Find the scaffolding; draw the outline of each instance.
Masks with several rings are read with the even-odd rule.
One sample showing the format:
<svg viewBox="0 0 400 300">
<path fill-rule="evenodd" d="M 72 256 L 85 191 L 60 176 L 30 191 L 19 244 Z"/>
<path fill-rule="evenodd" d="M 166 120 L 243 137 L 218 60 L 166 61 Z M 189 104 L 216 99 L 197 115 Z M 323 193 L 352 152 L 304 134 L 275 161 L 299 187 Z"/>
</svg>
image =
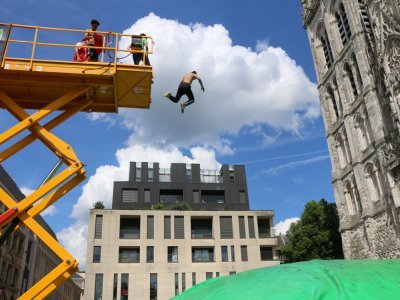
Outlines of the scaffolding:
<svg viewBox="0 0 400 300">
<path fill-rule="evenodd" d="M 149 108 L 151 101 L 152 67 L 148 65 L 134 65 L 127 56 L 133 53 L 141 53 L 144 62 L 146 56 L 153 53 L 151 37 L 143 37 L 150 42 L 150 49 L 122 49 L 118 45 L 130 39 L 132 35 L 107 32 L 95 32 L 103 37 L 103 46 L 81 46 L 85 48 L 93 48 L 101 52 L 99 62 L 78 62 L 71 60 L 77 45 L 75 41 L 88 31 L 57 28 L 8 24 L 0 24 L 0 108 L 5 109 L 18 120 L 18 123 L 0 134 L 0 145 L 7 143 L 6 148 L 0 152 L 0 163 L 2 163 L 35 141 L 40 141 L 59 159 L 59 163 L 38 189 L 19 202 L 15 201 L 5 190 L 0 187 L 0 201 L 8 208 L 0 217 L 0 244 L 5 241 L 10 234 L 24 224 L 60 258 L 61 263 L 19 298 L 24 300 L 33 299 L 43 299 L 78 270 L 78 261 L 65 249 L 42 227 L 35 221 L 35 217 L 75 187 L 85 179 L 84 165 L 79 159 L 70 145 L 52 133 L 52 129 L 61 124 L 79 112 L 91 112 L 116 113 L 120 107 L 131 108 Z M 52 119 L 42 126 L 39 122 L 54 115 Z M 29 130 L 30 134 L 17 139 Z M 25 110 L 37 110 L 32 113 Z M 62 164 L 64 169 L 58 170 Z M 65 60 L 66 55 L 71 59 Z M 117 59 L 122 56 L 126 59 Z"/>
</svg>

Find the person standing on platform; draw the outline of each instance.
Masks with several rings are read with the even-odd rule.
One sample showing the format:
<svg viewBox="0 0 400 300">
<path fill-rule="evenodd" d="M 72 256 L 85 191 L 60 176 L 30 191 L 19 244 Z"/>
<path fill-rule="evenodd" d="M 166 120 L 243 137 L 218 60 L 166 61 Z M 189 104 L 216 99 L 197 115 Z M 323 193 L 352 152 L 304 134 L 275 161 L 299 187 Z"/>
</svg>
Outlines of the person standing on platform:
<svg viewBox="0 0 400 300">
<path fill-rule="evenodd" d="M 103 46 L 103 40 L 101 34 L 99 34 L 95 32 L 100 24 L 96 19 L 92 19 L 94 20 L 91 20 L 91 29 L 88 29 L 82 41 L 84 42 L 86 41 L 88 46 L 92 46 L 101 47 Z M 98 57 L 102 50 L 101 49 L 87 48 L 87 60 L 89 61 L 96 62 L 98 61 Z"/>
</svg>

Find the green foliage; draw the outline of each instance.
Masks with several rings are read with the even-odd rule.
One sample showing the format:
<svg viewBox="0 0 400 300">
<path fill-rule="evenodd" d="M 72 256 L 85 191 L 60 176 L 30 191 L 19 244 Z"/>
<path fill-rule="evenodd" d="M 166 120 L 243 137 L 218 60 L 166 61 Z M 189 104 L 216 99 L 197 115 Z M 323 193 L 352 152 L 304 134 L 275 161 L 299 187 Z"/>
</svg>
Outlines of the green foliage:
<svg viewBox="0 0 400 300">
<path fill-rule="evenodd" d="M 102 201 L 98 201 L 93 204 L 93 209 L 104 209 L 105 207 L 103 202 Z"/>
<path fill-rule="evenodd" d="M 160 203 L 157 203 L 152 205 L 152 210 L 164 210 L 165 208 L 164 204 Z"/>
<path fill-rule="evenodd" d="M 307 203 L 301 217 L 299 222 L 291 224 L 290 228 L 287 233 L 289 243 L 282 248 L 282 253 L 286 258 L 288 262 L 293 262 L 304 261 L 314 259 L 343 259 L 342 241 L 339 231 L 339 219 L 335 203 L 328 203 L 326 200 L 322 199 L 317 202 L 313 200 Z"/>
<path fill-rule="evenodd" d="M 183 211 L 189 210 L 189 208 L 187 204 L 185 203 L 178 203 L 174 204 L 170 206 L 170 210 L 174 210 Z"/>
</svg>

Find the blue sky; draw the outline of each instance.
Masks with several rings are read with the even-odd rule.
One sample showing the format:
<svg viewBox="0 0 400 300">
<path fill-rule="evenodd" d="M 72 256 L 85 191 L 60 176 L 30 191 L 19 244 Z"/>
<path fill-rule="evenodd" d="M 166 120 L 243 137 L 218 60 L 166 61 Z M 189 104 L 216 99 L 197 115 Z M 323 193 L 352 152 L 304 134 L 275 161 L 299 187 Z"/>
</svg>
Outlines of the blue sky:
<svg viewBox="0 0 400 300">
<path fill-rule="evenodd" d="M 88 180 L 57 203 L 55 211 L 45 217 L 64 243 L 82 260 L 83 250 L 79 250 L 67 240 L 86 222 L 87 208 L 95 198 L 102 200 L 101 195 L 91 198 L 87 195 L 105 179 L 127 179 L 125 164 L 128 160 L 157 158 L 187 161 L 193 159 L 212 167 L 224 163 L 246 163 L 251 209 L 275 209 L 275 224 L 293 217 L 299 217 L 307 200 L 324 198 L 332 202 L 331 170 L 322 119 L 320 115 L 315 83 L 315 73 L 307 37 L 301 23 L 301 0 L 251 0 L 244 2 L 223 0 L 185 1 L 170 0 L 94 1 L 72 1 L 26 0 L 0 3 L 0 18 L 2 22 L 81 29 L 85 29 L 92 18 L 99 19 L 103 31 L 129 32 L 143 30 L 155 37 L 155 53 L 151 58 L 155 73 L 151 109 L 142 111 L 121 111 L 120 115 L 96 115 L 80 114 L 53 131 L 72 145 L 80 158 L 87 166 Z M 34 144 L 18 156 L 7 161 L 4 166 L 24 190 L 35 189 L 58 160 L 39 144 Z M 183 72 L 197 68 L 204 81 L 206 92 L 202 93 L 197 83 L 193 84 L 196 101 L 182 117 L 177 106 L 162 99 L 162 92 L 167 89 L 175 90 Z M 0 110 L 0 131 L 16 122 L 6 113 Z M 165 46 L 166 38 L 180 40 L 173 43 L 187 48 L 171 50 Z"/>
</svg>

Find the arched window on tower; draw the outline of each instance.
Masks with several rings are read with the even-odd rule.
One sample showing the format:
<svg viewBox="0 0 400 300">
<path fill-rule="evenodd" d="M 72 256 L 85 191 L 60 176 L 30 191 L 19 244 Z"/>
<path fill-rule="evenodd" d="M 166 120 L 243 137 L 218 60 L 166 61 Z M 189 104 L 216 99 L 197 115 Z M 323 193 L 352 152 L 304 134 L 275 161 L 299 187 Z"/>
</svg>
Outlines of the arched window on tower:
<svg viewBox="0 0 400 300">
<path fill-rule="evenodd" d="M 354 77 L 353 73 L 348 63 L 347 62 L 344 66 L 344 70 L 346 74 L 349 81 L 350 87 L 351 87 L 352 95 L 354 96 L 353 101 L 355 100 L 355 99 L 358 95 L 358 93 Z"/>
<path fill-rule="evenodd" d="M 364 26 L 367 30 L 371 29 L 371 23 L 368 11 L 364 2 L 364 0 L 358 0 L 359 8 L 361 14 L 361 18 Z"/>
<path fill-rule="evenodd" d="M 376 177 L 378 189 L 379 196 L 381 197 L 385 194 L 384 189 L 384 180 L 381 165 L 379 160 L 377 158 L 374 162 L 374 169 Z"/>
<path fill-rule="evenodd" d="M 338 157 L 339 165 L 340 169 L 344 169 L 350 162 L 348 153 L 347 152 L 346 141 L 341 134 L 338 134 L 335 138 L 335 146 Z"/>
<path fill-rule="evenodd" d="M 367 176 L 368 187 L 369 193 L 372 201 L 375 202 L 379 200 L 384 194 L 383 184 L 383 180 L 381 168 L 379 161 L 380 160 L 376 160 L 372 165 L 372 163 L 368 163 L 365 168 L 366 178 Z"/>
<path fill-rule="evenodd" d="M 337 103 L 335 95 L 333 90 L 331 86 L 328 86 L 327 88 L 327 92 L 332 112 L 331 111 L 332 119 L 332 123 L 336 122 L 339 118 L 340 116 L 340 112 Z"/>
<path fill-rule="evenodd" d="M 351 56 L 352 69 L 355 74 L 356 74 L 355 79 L 356 77 L 356 86 L 358 89 L 358 94 L 362 94 L 363 88 L 363 83 L 360 71 L 355 54 L 353 52 Z"/>
<path fill-rule="evenodd" d="M 351 182 L 348 179 L 345 184 L 345 197 L 349 215 L 355 215 L 356 213 L 356 208 L 355 199 L 353 191 Z"/>
<path fill-rule="evenodd" d="M 352 176 L 352 188 L 355 202 L 356 206 L 356 210 L 357 210 L 359 214 L 362 214 L 363 210 L 363 208 L 360 195 L 359 193 L 357 184 L 354 176 Z"/>
<path fill-rule="evenodd" d="M 324 29 L 323 34 L 320 35 L 320 40 L 323 50 L 326 63 L 328 70 L 333 64 L 333 57 L 331 47 L 327 34 L 326 29 L 325 31 Z"/>
<path fill-rule="evenodd" d="M 356 129 L 358 135 L 358 139 L 360 143 L 360 147 L 361 151 L 365 150 L 368 146 L 370 141 L 369 142 L 369 138 L 366 126 L 365 125 L 365 121 L 361 115 L 359 114 L 358 114 L 355 119 L 355 123 Z"/>
<path fill-rule="evenodd" d="M 344 8 L 343 3 L 340 3 L 338 9 L 335 13 L 335 17 L 339 31 L 343 46 L 344 45 L 345 45 L 350 38 L 351 36 L 351 31 L 346 12 Z"/>
</svg>

